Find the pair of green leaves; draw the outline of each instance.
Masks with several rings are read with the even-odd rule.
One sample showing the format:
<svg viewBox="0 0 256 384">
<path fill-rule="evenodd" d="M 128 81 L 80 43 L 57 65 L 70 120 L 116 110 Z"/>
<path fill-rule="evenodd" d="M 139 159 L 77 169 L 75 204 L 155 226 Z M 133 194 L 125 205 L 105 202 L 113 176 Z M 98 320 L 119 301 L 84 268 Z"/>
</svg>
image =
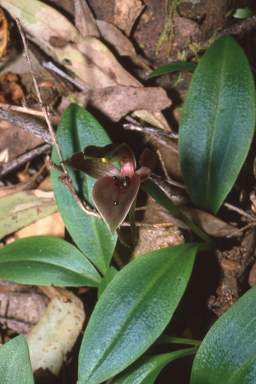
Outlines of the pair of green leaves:
<svg viewBox="0 0 256 384">
<path fill-rule="evenodd" d="M 196 355 L 193 365 L 190 384 L 227 384 L 231 383 L 238 384 L 254 384 L 256 379 L 256 343 L 255 332 L 256 310 L 256 286 L 249 291 L 230 309 L 216 322 L 204 339 Z M 24 335 L 20 336 L 0 347 L 0 371 L 1 383 L 10 384 L 16 383 L 23 384 L 33 384 L 33 377 L 31 369 L 28 348 Z M 197 347 L 179 350 L 175 352 L 154 356 L 146 356 L 139 359 L 115 377 L 113 384 L 153 384 L 155 379 L 164 366 L 177 358 L 196 353 Z M 106 372 L 98 366 L 98 370 L 91 371 L 91 378 L 87 378 L 89 369 L 85 367 L 86 363 L 82 358 L 85 351 L 84 344 L 88 336 L 85 336 L 80 355 L 79 378 L 78 384 L 94 383 L 99 384 L 107 377 L 112 376 L 116 370 L 115 360 L 109 362 L 114 364 L 113 368 L 107 367 Z M 91 367 L 94 354 L 94 346 L 90 343 L 92 357 L 87 357 Z M 103 351 L 99 340 L 96 340 L 95 348 L 100 347 L 99 353 Z M 132 349 L 130 359 L 134 359 L 134 353 Z M 112 293 L 113 288 L 108 287 L 108 293 Z M 103 345 L 107 339 L 104 334 Z M 117 349 L 119 343 L 114 343 Z M 98 306 L 102 305 L 99 300 Z M 104 360 L 100 360 L 103 365 Z"/>
</svg>

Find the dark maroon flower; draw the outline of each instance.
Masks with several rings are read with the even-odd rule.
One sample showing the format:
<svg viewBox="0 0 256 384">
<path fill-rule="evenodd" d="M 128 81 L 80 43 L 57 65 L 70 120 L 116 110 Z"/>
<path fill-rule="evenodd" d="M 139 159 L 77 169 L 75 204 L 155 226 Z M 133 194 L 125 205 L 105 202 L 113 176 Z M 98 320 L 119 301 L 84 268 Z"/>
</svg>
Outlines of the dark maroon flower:
<svg viewBox="0 0 256 384">
<path fill-rule="evenodd" d="M 135 226 L 135 207 L 137 194 L 141 183 L 147 179 L 151 174 L 156 163 L 155 155 L 149 149 L 145 149 L 140 158 L 139 162 L 141 166 L 140 170 L 135 171 L 136 164 L 134 153 L 128 145 L 124 144 L 110 144 L 104 147 L 92 146 L 86 147 L 83 152 L 73 154 L 70 158 L 64 161 L 65 164 L 85 173 L 98 180 L 93 187 L 92 196 L 94 202 L 99 212 L 110 229 L 112 235 L 123 221 L 128 213 L 130 220 L 133 238 L 136 239 Z M 120 160 L 121 171 L 112 163 Z"/>
</svg>

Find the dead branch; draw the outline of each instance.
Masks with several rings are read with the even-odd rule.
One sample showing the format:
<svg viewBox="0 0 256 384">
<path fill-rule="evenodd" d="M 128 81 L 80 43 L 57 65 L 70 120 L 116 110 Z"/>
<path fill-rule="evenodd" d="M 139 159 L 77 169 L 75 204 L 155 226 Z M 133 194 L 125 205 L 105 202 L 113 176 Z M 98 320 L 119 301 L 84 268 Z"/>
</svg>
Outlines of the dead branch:
<svg viewBox="0 0 256 384">
<path fill-rule="evenodd" d="M 21 128 L 37 137 L 41 138 L 43 140 L 47 143 L 52 145 L 53 144 L 53 140 L 51 136 L 48 131 L 45 130 L 41 125 L 31 122 L 31 121 L 17 115 L 8 111 L 4 110 L 0 108 L 0 120 L 9 122 L 10 123 Z"/>
<path fill-rule="evenodd" d="M 40 155 L 51 151 L 52 145 L 50 144 L 44 144 L 41 146 L 33 149 L 20 156 L 15 159 L 14 160 L 2 165 L 0 169 L 0 179 L 8 174 L 12 172 L 29 161 Z"/>
</svg>

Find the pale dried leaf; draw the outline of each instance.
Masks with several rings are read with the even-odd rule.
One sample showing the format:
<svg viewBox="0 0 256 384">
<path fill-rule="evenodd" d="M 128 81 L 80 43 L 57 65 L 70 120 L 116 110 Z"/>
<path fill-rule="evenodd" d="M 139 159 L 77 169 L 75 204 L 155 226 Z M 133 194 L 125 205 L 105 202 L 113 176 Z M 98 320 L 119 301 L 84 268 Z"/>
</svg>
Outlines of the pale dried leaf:
<svg viewBox="0 0 256 384">
<path fill-rule="evenodd" d="M 7 235 L 12 233 L 23 227 L 32 223 L 42 218 L 52 214 L 58 211 L 53 192 L 45 192 L 38 190 L 33 190 L 29 191 L 23 191 L 0 198 L 0 240 Z"/>
<path fill-rule="evenodd" d="M 65 235 L 65 225 L 59 212 L 57 212 L 53 214 L 43 218 L 21 229 L 15 233 L 15 238 L 18 239 L 33 236 L 52 236 L 62 238 L 64 239 Z"/>
<path fill-rule="evenodd" d="M 133 112 L 131 116 L 136 117 L 143 120 L 149 124 L 150 124 L 158 128 L 163 129 L 169 131 L 171 131 L 171 129 L 167 121 L 163 115 L 159 112 L 150 113 L 150 112 L 144 109 L 145 110 L 138 110 Z"/>
<path fill-rule="evenodd" d="M 125 32 L 126 35 L 129 36 L 133 26 L 137 18 L 145 7 L 140 0 L 115 0 L 115 5 L 114 14 L 115 12 L 114 20 L 114 24 L 120 29 Z"/>
<path fill-rule="evenodd" d="M 88 5 L 85 0 L 74 0 L 75 23 L 75 24 L 82 37 L 89 36 L 100 37 L 100 35 L 96 22 L 92 13 Z"/>
<path fill-rule="evenodd" d="M 32 369 L 34 371 L 41 367 L 50 370 L 53 374 L 57 376 L 67 355 L 72 349 L 82 328 L 85 319 L 85 315 L 82 302 L 72 293 L 66 290 L 58 288 L 59 295 L 53 298 L 41 319 L 31 332 L 27 339 L 29 347 Z"/>
</svg>

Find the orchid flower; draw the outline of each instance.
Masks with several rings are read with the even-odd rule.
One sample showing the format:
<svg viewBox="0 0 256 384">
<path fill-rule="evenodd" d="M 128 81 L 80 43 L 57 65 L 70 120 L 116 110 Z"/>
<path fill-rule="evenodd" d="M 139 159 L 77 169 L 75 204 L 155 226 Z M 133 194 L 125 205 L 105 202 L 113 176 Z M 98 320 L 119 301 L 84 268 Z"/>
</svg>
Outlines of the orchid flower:
<svg viewBox="0 0 256 384">
<path fill-rule="evenodd" d="M 135 211 L 136 199 L 141 182 L 145 181 L 151 174 L 156 163 L 156 158 L 151 150 L 145 149 L 140 158 L 140 162 L 141 168 L 135 172 L 136 164 L 134 153 L 127 144 L 110 144 L 103 147 L 93 146 L 86 147 L 83 152 L 75 153 L 68 159 L 64 161 L 65 164 L 77 170 L 84 172 L 88 175 L 98 180 L 94 185 L 92 192 L 92 197 L 97 209 L 108 226 L 113 235 L 116 229 L 121 240 L 118 228 L 125 218 L 128 213 L 129 213 L 133 241 L 136 241 L 135 220 Z M 120 160 L 121 171 L 112 163 Z"/>
</svg>

